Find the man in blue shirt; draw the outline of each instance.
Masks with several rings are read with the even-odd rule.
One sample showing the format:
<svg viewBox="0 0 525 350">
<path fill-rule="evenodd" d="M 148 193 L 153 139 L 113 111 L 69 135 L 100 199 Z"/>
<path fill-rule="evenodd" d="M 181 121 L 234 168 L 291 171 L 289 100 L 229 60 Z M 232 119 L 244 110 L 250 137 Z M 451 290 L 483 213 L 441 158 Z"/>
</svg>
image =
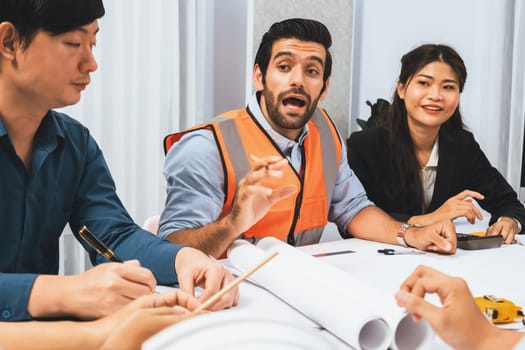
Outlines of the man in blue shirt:
<svg viewBox="0 0 525 350">
<path fill-rule="evenodd" d="M 82 92 L 90 82 L 90 74 L 98 68 L 92 50 L 99 29 L 97 19 L 104 15 L 102 0 L 2 0 L 0 7 L 0 235 L 0 320 L 12 321 L 35 318 L 72 316 L 87 319 L 98 318 L 114 311 L 137 297 L 154 292 L 156 284 L 171 284 L 179 282 L 182 289 L 193 293 L 194 285 L 205 288 L 201 299 L 205 299 L 232 279 L 231 274 L 199 251 L 159 239 L 135 225 L 116 195 L 115 186 L 101 151 L 87 129 L 75 120 L 51 109 L 78 103 Z M 101 264 L 86 272 L 73 276 L 57 276 L 59 255 L 58 240 L 67 222 L 75 234 L 84 224 L 119 256 L 125 260 L 136 259 L 141 261 Z M 229 307 L 237 302 L 238 294 L 236 290 L 224 297 L 215 308 Z M 85 243 L 93 264 L 108 262 Z"/>
</svg>

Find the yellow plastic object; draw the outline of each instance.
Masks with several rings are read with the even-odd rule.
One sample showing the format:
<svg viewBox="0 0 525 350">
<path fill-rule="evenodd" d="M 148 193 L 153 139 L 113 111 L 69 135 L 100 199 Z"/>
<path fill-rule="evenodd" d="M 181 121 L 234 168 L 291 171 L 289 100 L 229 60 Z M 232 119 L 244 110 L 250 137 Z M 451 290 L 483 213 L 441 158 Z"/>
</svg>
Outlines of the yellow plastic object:
<svg viewBox="0 0 525 350">
<path fill-rule="evenodd" d="M 486 236 L 486 232 L 484 231 L 481 231 L 477 232 L 473 232 L 469 233 L 470 235 L 482 237 Z"/>
<path fill-rule="evenodd" d="M 525 320 L 523 316 L 522 308 L 516 305 L 512 302 L 506 299 L 502 298 L 498 298 L 492 295 L 486 295 L 484 296 L 475 298 L 475 301 L 480 309 L 492 322 L 496 324 L 505 323 L 509 323 L 513 322 L 517 319 Z"/>
</svg>

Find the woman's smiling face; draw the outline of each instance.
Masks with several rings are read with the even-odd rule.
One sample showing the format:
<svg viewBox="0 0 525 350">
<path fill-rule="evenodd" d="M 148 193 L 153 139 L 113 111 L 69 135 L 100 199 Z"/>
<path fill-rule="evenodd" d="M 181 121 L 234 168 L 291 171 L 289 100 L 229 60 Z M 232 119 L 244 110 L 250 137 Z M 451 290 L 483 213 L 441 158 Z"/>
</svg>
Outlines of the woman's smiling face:
<svg viewBox="0 0 525 350">
<path fill-rule="evenodd" d="M 452 116 L 459 104 L 460 92 L 458 79 L 452 68 L 446 63 L 440 61 L 436 61 L 426 65 L 410 78 L 406 85 L 399 83 L 397 87 L 397 92 L 400 98 L 404 101 L 407 112 L 407 119 L 410 130 L 414 127 L 433 128 L 438 128 Z"/>
</svg>

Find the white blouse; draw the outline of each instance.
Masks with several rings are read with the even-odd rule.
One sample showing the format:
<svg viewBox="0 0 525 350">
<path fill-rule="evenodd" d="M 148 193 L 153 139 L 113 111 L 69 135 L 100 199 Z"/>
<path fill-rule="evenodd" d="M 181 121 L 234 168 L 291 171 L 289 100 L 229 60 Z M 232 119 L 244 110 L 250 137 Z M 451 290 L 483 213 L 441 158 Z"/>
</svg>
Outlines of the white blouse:
<svg viewBox="0 0 525 350">
<path fill-rule="evenodd" d="M 423 187 L 423 202 L 425 210 L 428 208 L 431 202 L 434 190 L 434 187 L 436 179 L 437 169 L 439 157 L 439 143 L 437 138 L 432 149 L 431 154 L 425 166 L 420 170 L 420 174 Z"/>
</svg>

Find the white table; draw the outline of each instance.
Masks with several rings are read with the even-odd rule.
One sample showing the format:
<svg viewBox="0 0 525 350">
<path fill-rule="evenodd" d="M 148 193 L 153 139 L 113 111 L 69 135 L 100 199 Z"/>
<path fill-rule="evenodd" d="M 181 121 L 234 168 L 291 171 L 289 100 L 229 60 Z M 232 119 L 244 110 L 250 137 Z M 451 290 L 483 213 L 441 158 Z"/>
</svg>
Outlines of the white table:
<svg viewBox="0 0 525 350">
<path fill-rule="evenodd" d="M 376 250 L 385 248 L 404 249 L 402 247 L 356 239 L 348 239 L 329 242 L 298 248 L 309 254 L 348 250 L 355 252 L 320 258 L 350 274 L 354 277 L 392 296 L 392 300 L 402 281 L 420 264 L 428 265 L 449 274 L 463 277 L 468 283 L 475 296 L 491 294 L 508 299 L 521 306 L 525 306 L 525 275 L 521 270 L 525 260 L 525 247 L 518 245 L 505 245 L 499 248 L 473 251 L 458 250 L 456 254 L 451 256 L 428 253 L 421 255 L 381 255 Z M 317 326 L 310 320 L 270 293 L 250 283 L 243 283 L 240 287 L 241 298 L 237 307 L 200 317 L 216 317 L 218 322 L 229 320 L 239 320 L 248 317 L 292 324 L 318 334 L 336 349 L 349 349 L 350 347 Z M 167 340 L 176 347 L 173 340 L 181 335 L 178 331 L 184 322 L 159 333 L 146 343 L 144 349 L 159 349 L 158 345 Z M 236 325 L 232 325 L 230 335 L 227 330 L 220 330 L 225 337 L 252 336 L 245 331 L 240 336 L 236 329 Z M 432 349 L 449 349 L 437 336 L 432 345 Z M 429 300 L 439 305 L 438 298 L 430 295 Z M 185 322 L 193 322 L 195 328 L 199 327 L 199 321 L 196 319 Z M 201 336 L 200 342 L 214 341 Z M 255 329 L 254 334 L 262 330 Z M 267 336 L 279 336 L 275 333 Z M 283 327 L 283 333 L 288 332 Z M 200 333 L 197 328 L 194 333 Z"/>
</svg>

